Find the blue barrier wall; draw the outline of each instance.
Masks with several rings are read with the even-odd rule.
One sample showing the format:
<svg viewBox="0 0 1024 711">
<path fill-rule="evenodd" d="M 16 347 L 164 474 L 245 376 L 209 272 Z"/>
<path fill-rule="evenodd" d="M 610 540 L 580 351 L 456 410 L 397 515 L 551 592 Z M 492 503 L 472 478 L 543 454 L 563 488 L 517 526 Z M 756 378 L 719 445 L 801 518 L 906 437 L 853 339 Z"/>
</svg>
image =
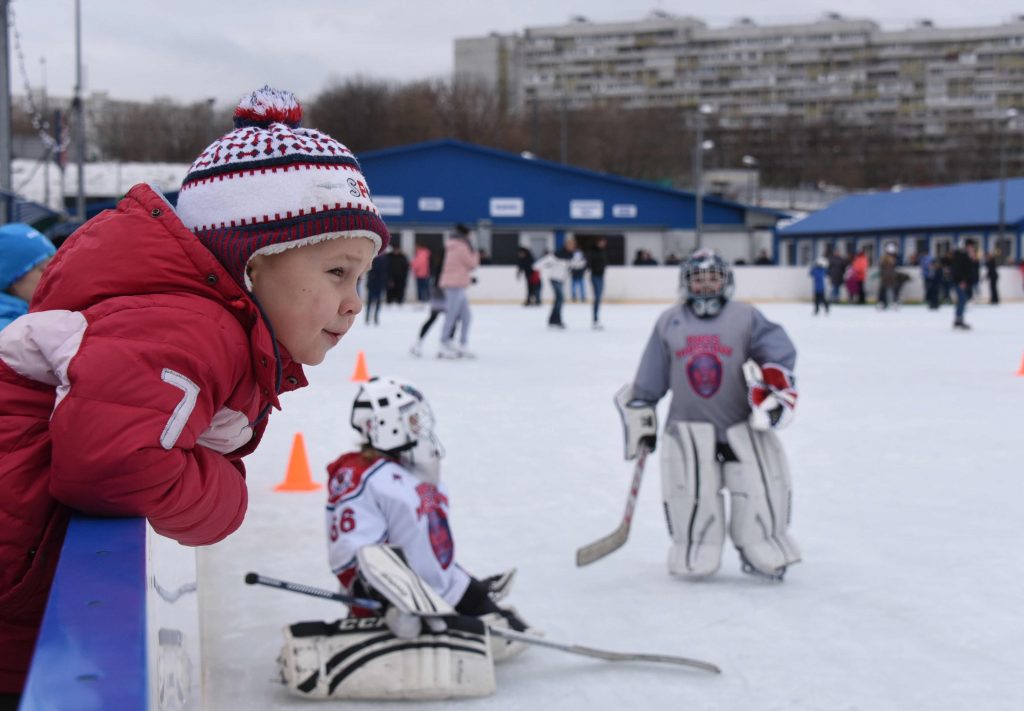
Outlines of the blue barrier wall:
<svg viewBox="0 0 1024 711">
<path fill-rule="evenodd" d="M 144 519 L 102 519 L 76 516 L 70 523 L 20 708 L 24 711 L 96 711 L 105 710 L 140 711 L 148 706 L 146 590 L 146 523 Z"/>
</svg>

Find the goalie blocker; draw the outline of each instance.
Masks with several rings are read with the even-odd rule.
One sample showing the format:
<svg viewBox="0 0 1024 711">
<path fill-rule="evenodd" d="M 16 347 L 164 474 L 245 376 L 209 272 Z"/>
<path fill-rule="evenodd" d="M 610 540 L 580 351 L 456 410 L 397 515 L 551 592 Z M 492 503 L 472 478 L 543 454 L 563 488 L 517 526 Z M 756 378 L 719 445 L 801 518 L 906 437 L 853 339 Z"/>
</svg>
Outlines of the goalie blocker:
<svg viewBox="0 0 1024 711">
<path fill-rule="evenodd" d="M 718 569 L 725 537 L 726 521 L 722 488 L 728 489 L 731 499 L 729 534 L 740 555 L 744 572 L 780 580 L 788 566 L 801 560 L 799 550 L 788 534 L 791 494 L 788 465 L 777 436 L 772 431 L 759 431 L 744 421 L 727 429 L 727 441 L 737 460 L 718 462 L 714 426 L 701 422 L 672 422 L 666 428 L 661 457 L 663 503 L 672 544 L 668 559 L 668 570 L 674 574 L 701 577 L 710 575 Z"/>
</svg>

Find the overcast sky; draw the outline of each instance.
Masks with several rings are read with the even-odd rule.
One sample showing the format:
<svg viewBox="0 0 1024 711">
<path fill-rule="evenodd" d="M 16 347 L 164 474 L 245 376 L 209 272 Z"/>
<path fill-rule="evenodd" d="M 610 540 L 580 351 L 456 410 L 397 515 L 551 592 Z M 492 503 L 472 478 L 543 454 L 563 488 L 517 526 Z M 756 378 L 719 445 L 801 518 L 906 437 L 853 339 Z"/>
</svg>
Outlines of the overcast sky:
<svg viewBox="0 0 1024 711">
<path fill-rule="evenodd" d="M 194 0 L 81 0 L 85 92 L 105 91 L 115 98 L 146 100 L 161 95 L 185 102 L 214 97 L 219 105 L 233 104 L 243 93 L 267 83 L 296 92 L 300 99 L 309 99 L 333 81 L 359 75 L 400 81 L 449 76 L 453 66 L 453 39 L 497 33 L 520 32 L 524 27 L 562 24 L 574 15 L 583 15 L 595 22 L 637 20 L 654 10 L 698 17 L 714 27 L 727 25 L 744 15 L 763 25 L 811 21 L 834 9 L 852 17 L 874 19 L 888 29 L 904 28 L 923 17 L 933 20 L 940 28 L 998 24 L 1024 11 L 1021 0 L 899 0 L 858 0 L 855 15 L 850 3 L 818 0 L 776 0 L 772 3 L 743 0 L 716 0 L 712 4 L 678 0 L 475 0 Z M 46 85 L 51 96 L 70 96 L 74 86 L 74 0 L 11 0 L 29 82 L 35 87 L 43 83 L 45 59 Z M 25 81 L 12 40 L 11 91 L 23 95 Z"/>
</svg>

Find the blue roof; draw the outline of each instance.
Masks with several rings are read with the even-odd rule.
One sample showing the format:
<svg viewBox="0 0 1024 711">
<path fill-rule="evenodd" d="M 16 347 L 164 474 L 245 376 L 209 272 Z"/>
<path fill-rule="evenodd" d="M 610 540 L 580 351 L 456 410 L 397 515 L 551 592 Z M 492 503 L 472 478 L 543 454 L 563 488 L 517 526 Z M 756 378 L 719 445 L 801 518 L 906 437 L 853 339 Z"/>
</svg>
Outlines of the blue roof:
<svg viewBox="0 0 1024 711">
<path fill-rule="evenodd" d="M 395 211 L 384 216 L 388 225 L 473 223 L 486 218 L 497 228 L 504 226 L 540 226 L 575 229 L 593 227 L 627 229 L 631 227 L 692 228 L 695 221 L 695 196 L 691 193 L 633 179 L 611 175 L 448 139 L 367 152 L 358 156 L 375 200 L 389 201 Z M 704 196 L 703 219 L 705 225 L 744 225 L 747 211 L 756 210 L 782 218 L 786 213 L 764 210 L 716 198 Z M 492 201 L 501 198 L 521 201 L 506 216 L 493 214 Z M 577 201 L 575 216 L 569 205 Z"/>
<path fill-rule="evenodd" d="M 906 189 L 901 191 L 848 196 L 805 218 L 778 230 L 781 236 L 824 235 L 950 230 L 965 228 L 998 227 L 999 180 L 988 181 L 924 188 Z M 1006 179 L 1005 224 L 1010 226 L 1024 223 L 1024 178 Z"/>
</svg>

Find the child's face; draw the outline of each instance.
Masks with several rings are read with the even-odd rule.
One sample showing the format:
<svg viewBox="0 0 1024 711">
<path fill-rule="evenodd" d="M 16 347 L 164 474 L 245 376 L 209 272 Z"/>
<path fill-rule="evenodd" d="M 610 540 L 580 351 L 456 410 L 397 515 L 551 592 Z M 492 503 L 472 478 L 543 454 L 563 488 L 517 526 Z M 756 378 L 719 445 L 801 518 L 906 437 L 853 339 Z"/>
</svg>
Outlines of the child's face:
<svg viewBox="0 0 1024 711">
<path fill-rule="evenodd" d="M 322 362 L 328 350 L 335 346 L 351 327 L 362 306 L 356 290 L 357 279 L 367 270 L 374 255 L 374 245 L 369 239 L 357 237 L 333 239 L 311 245 L 293 248 L 272 255 L 256 255 L 250 260 L 248 270 L 254 294 L 267 315 L 277 339 L 288 351 L 294 360 L 304 365 L 316 365 Z"/>
<path fill-rule="evenodd" d="M 17 281 L 11 284 L 9 288 L 9 293 L 29 303 L 46 267 L 51 260 L 48 258 L 37 265 Z"/>
</svg>

